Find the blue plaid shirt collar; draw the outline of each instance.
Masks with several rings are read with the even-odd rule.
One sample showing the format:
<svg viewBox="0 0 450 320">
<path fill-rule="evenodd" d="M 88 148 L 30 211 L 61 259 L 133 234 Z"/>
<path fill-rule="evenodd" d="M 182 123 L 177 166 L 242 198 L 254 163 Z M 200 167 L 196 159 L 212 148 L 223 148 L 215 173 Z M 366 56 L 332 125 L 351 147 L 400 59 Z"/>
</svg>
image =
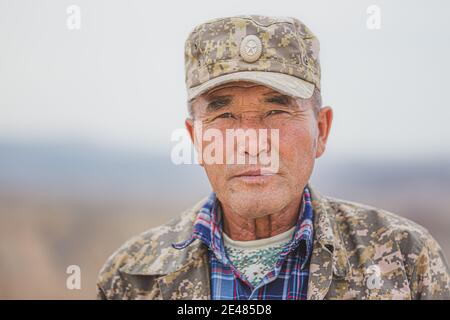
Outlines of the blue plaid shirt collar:
<svg viewBox="0 0 450 320">
<path fill-rule="evenodd" d="M 171 244 L 176 249 L 183 249 L 190 245 L 194 240 L 199 239 L 214 253 L 218 260 L 225 264 L 231 264 L 226 253 L 222 238 L 222 217 L 220 204 L 214 192 L 210 194 L 204 205 L 200 208 L 195 221 L 193 231 L 190 237 L 184 241 Z M 301 245 L 303 249 L 302 270 L 309 259 L 308 258 L 311 254 L 313 243 L 313 210 L 309 188 L 307 185 L 304 189 L 300 210 L 293 238 L 287 246 L 281 251 L 279 262 L 282 263 L 284 257 Z"/>
</svg>

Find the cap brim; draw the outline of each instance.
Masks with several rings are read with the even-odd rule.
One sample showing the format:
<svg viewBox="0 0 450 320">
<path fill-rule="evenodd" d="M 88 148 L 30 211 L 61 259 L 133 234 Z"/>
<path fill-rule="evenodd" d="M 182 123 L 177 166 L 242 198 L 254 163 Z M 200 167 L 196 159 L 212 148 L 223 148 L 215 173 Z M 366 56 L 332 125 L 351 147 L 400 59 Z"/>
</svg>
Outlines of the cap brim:
<svg viewBox="0 0 450 320">
<path fill-rule="evenodd" d="M 308 99 L 313 95 L 315 85 L 299 78 L 289 75 L 275 72 L 255 71 L 241 71 L 216 77 L 198 86 L 188 89 L 188 99 L 189 101 L 206 92 L 218 86 L 228 83 L 238 81 L 247 81 L 267 86 L 279 92 L 290 96 Z"/>
</svg>

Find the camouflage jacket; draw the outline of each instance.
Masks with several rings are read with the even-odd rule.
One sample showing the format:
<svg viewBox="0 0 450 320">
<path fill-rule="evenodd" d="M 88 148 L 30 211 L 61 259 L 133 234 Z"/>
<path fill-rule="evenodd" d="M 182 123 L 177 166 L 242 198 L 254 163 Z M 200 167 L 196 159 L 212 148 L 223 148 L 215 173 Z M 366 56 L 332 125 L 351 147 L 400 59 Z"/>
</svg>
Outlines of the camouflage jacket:
<svg viewBox="0 0 450 320">
<path fill-rule="evenodd" d="M 308 284 L 308 299 L 450 299 L 450 281 L 448 265 L 438 244 L 424 228 L 406 219 L 376 208 L 320 195 L 310 187 L 314 212 L 314 242 L 310 265 L 310 274 Z M 182 250 L 173 249 L 171 244 L 187 239 L 191 233 L 196 215 L 204 200 L 166 224 L 149 230 L 127 242 L 107 260 L 99 275 L 98 286 L 98 299 L 210 299 L 210 274 L 207 249 L 203 243 L 198 240 Z"/>
</svg>

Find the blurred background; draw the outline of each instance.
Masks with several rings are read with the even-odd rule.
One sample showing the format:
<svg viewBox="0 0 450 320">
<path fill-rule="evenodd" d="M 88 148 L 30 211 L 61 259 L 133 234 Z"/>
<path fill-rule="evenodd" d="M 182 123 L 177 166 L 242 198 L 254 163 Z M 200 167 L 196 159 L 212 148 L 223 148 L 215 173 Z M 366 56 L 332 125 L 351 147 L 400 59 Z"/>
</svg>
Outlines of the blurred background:
<svg viewBox="0 0 450 320">
<path fill-rule="evenodd" d="M 0 299 L 95 299 L 95 283 L 98 272 L 107 257 L 131 236 L 167 221 L 210 192 L 209 182 L 198 165 L 176 165 L 171 162 L 172 132 L 182 127 L 187 114 L 183 58 L 184 39 L 194 26 L 212 18 L 241 14 L 256 14 L 297 17 L 308 25 L 321 41 L 322 87 L 324 103 L 334 108 L 335 116 L 327 151 L 316 163 L 312 184 L 323 194 L 380 207 L 416 221 L 426 227 L 438 241 L 449 258 L 450 251 L 450 106 L 447 97 L 450 67 L 450 3 L 443 1 L 367 1 L 363 0 L 305 1 L 230 0 L 226 1 L 165 1 L 155 6 L 149 1 L 49 0 L 0 0 Z M 68 265 L 78 265 L 81 269 L 81 290 L 68 290 L 66 285 Z M 73 28 L 73 5 L 79 13 L 79 27 Z M 374 5 L 379 18 L 379 27 L 373 29 Z"/>
</svg>

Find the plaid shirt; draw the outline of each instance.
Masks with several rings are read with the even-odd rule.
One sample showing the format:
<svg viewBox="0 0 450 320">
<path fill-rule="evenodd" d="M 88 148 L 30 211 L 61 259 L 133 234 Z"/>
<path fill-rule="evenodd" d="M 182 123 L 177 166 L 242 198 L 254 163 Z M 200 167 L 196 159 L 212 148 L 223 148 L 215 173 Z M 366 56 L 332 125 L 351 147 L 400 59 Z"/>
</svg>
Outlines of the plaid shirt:
<svg viewBox="0 0 450 320">
<path fill-rule="evenodd" d="M 180 243 L 171 244 L 177 249 L 183 249 L 192 243 L 195 239 L 199 239 L 209 248 L 211 273 L 211 297 L 215 300 L 260 300 L 269 299 L 296 300 L 305 300 L 307 296 L 307 288 L 309 273 L 309 258 L 311 254 L 313 239 L 313 212 L 309 189 L 305 187 L 298 219 L 292 240 L 284 247 L 273 270 L 268 273 L 257 286 L 253 287 L 233 265 L 227 256 L 222 239 L 222 217 L 220 204 L 213 192 L 199 211 L 196 219 L 191 237 Z"/>
</svg>

